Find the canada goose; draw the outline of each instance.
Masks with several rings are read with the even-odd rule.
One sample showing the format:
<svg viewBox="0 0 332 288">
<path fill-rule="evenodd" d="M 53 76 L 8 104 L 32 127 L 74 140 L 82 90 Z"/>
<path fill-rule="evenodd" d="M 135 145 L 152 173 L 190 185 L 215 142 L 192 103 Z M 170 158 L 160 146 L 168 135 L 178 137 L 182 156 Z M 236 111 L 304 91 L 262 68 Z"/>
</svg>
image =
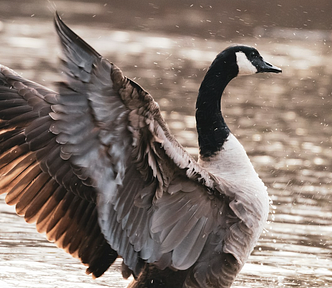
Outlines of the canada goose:
<svg viewBox="0 0 332 288">
<path fill-rule="evenodd" d="M 229 47 L 216 56 L 200 87 L 196 107 L 197 127 L 200 151 L 199 160 L 195 161 L 171 135 L 160 113 L 159 106 L 148 93 L 137 84 L 124 76 L 119 68 L 105 59 L 64 24 L 56 14 L 55 25 L 63 50 L 62 70 L 67 80 L 59 84 L 57 92 L 25 79 L 7 67 L 0 65 L 0 193 L 6 193 L 6 203 L 16 206 L 17 213 L 24 216 L 27 223 L 36 222 L 37 232 L 46 232 L 47 238 L 88 266 L 87 273 L 99 278 L 119 256 L 123 258 L 122 273 L 125 278 L 133 274 L 136 279 L 129 287 L 229 287 L 251 253 L 267 219 L 269 207 L 269 200 L 266 188 L 256 173 L 244 149 L 227 127 L 222 116 L 220 101 L 224 89 L 231 79 L 239 75 L 266 72 L 280 73 L 280 69 L 264 61 L 255 48 L 244 46 Z"/>
</svg>

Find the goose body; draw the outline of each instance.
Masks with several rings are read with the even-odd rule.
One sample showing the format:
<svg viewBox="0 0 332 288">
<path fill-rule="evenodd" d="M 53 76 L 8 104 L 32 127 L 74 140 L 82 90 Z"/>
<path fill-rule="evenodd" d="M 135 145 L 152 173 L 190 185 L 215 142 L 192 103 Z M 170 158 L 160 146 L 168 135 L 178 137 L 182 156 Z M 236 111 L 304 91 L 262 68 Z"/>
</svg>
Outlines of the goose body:
<svg viewBox="0 0 332 288">
<path fill-rule="evenodd" d="M 63 50 L 62 70 L 66 78 L 64 82 L 59 84 L 57 92 L 23 78 L 7 67 L 0 65 L 0 193 L 6 193 L 6 203 L 16 206 L 17 213 L 24 216 L 27 223 L 35 222 L 38 232 L 45 232 L 49 240 L 79 259 L 88 266 L 87 273 L 99 277 L 111 266 L 117 257 L 123 257 L 122 273 L 125 278 L 134 275 L 135 279 L 129 287 L 159 287 L 186 288 L 230 287 L 238 273 L 250 255 L 262 231 L 268 215 L 269 203 L 266 188 L 255 171 L 243 147 L 230 131 L 222 116 L 220 100 L 224 89 L 231 79 L 237 76 L 262 72 L 282 72 L 279 68 L 265 62 L 255 48 L 244 46 L 229 47 L 219 54 L 211 65 L 200 87 L 196 107 L 196 114 L 200 151 L 199 160 L 195 161 L 170 133 L 152 96 L 137 84 L 124 76 L 119 68 L 105 59 L 67 27 L 56 14 L 55 25 Z"/>
</svg>

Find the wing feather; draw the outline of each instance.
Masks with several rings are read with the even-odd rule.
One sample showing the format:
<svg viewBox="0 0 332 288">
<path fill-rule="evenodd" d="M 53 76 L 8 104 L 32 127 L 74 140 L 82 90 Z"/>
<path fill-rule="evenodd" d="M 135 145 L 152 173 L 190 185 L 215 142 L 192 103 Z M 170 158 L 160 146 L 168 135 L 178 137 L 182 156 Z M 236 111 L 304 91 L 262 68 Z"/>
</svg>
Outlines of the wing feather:
<svg viewBox="0 0 332 288">
<path fill-rule="evenodd" d="M 52 191 L 51 192 L 51 196 L 41 211 L 41 212 L 36 222 L 37 231 L 41 233 L 46 232 L 48 223 L 53 216 L 55 210 L 59 204 L 60 200 L 65 196 L 67 192 L 63 187 L 56 184 L 56 188 Z"/>
<path fill-rule="evenodd" d="M 205 226 L 208 219 L 203 217 L 196 222 L 194 227 L 190 231 L 183 241 L 174 249 L 172 260 L 174 266 L 181 270 L 185 270 L 192 266 L 197 260 L 201 254 L 203 248 L 207 240 L 207 236 L 204 231 Z"/>
<path fill-rule="evenodd" d="M 53 179 L 50 179 L 35 197 L 29 204 L 29 206 L 26 211 L 24 216 L 26 221 L 29 223 L 33 223 L 37 221 L 43 210 L 43 209 L 55 190 L 56 190 L 57 184 Z"/>
<path fill-rule="evenodd" d="M 8 188 L 7 194 L 5 199 L 7 204 L 12 205 L 16 204 L 19 201 L 26 190 L 35 178 L 41 173 L 39 169 L 38 164 L 33 161 L 33 162 L 26 167 L 26 169 L 22 169 L 23 173 L 20 173 L 20 175 L 16 177 L 17 174 L 12 173 L 14 174 L 11 175 L 15 175 L 15 180 L 11 182 L 10 181 L 10 186 L 7 185 L 4 190 Z M 6 175 L 5 179 L 8 178 Z M 30 161 L 30 157 L 28 155 Z M 19 171 L 21 170 L 20 168 Z"/>
<path fill-rule="evenodd" d="M 68 228 L 68 231 L 72 231 L 76 234 L 77 234 L 74 238 L 71 233 L 67 233 L 67 231 L 66 232 L 64 237 L 62 240 L 62 244 L 63 248 L 71 254 L 72 254 L 79 249 L 78 248 L 83 239 L 84 235 L 85 234 L 81 232 L 85 229 L 82 228 L 87 225 L 88 219 L 91 215 L 93 205 L 90 205 L 90 203 L 86 201 L 80 201 L 78 204 L 78 208 L 76 214 L 71 216 L 72 219 L 78 219 L 78 221 L 71 221 L 71 226 L 72 227 Z"/>
<path fill-rule="evenodd" d="M 50 179 L 49 175 L 41 172 L 38 176 L 34 178 L 32 182 L 24 192 L 16 205 L 16 210 L 17 214 L 21 215 L 25 215 L 26 211 L 29 207 L 30 203 L 36 196 L 44 186 Z"/>
<path fill-rule="evenodd" d="M 21 161 L 17 159 L 24 157 L 27 152 L 29 151 L 28 146 L 29 145 L 22 145 L 18 146 L 15 146 L 1 155 L 0 158 L 0 167 L 1 175 L 5 175 L 11 168 L 15 163 Z M 5 186 L 4 181 L 0 183 L 3 184 L 1 185 Z"/>
</svg>

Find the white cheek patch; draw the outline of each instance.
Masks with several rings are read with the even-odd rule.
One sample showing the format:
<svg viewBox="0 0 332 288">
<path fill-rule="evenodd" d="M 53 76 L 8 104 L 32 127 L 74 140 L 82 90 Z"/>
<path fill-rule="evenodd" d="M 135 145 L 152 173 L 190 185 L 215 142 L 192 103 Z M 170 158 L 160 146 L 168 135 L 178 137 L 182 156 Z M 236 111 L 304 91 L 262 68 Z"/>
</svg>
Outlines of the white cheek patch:
<svg viewBox="0 0 332 288">
<path fill-rule="evenodd" d="M 250 62 L 244 52 L 236 52 L 236 58 L 239 71 L 238 75 L 249 75 L 257 73 L 257 68 Z"/>
</svg>

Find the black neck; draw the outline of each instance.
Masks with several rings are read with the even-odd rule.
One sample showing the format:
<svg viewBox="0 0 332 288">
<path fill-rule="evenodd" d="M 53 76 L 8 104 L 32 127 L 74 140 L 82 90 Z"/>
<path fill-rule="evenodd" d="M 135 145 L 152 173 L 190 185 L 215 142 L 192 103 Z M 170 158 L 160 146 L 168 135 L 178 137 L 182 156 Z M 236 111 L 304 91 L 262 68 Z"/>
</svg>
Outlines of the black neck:
<svg viewBox="0 0 332 288">
<path fill-rule="evenodd" d="M 200 87 L 196 105 L 196 115 L 197 129 L 199 137 L 198 138 L 200 150 L 200 155 L 204 157 L 209 157 L 220 151 L 225 141 L 229 135 L 230 131 L 224 120 L 221 111 L 221 97 L 224 90 L 228 83 L 237 75 L 238 71 L 237 64 L 233 65 L 230 63 L 235 63 L 235 59 L 230 59 L 225 55 L 219 54 L 209 69 Z"/>
</svg>

